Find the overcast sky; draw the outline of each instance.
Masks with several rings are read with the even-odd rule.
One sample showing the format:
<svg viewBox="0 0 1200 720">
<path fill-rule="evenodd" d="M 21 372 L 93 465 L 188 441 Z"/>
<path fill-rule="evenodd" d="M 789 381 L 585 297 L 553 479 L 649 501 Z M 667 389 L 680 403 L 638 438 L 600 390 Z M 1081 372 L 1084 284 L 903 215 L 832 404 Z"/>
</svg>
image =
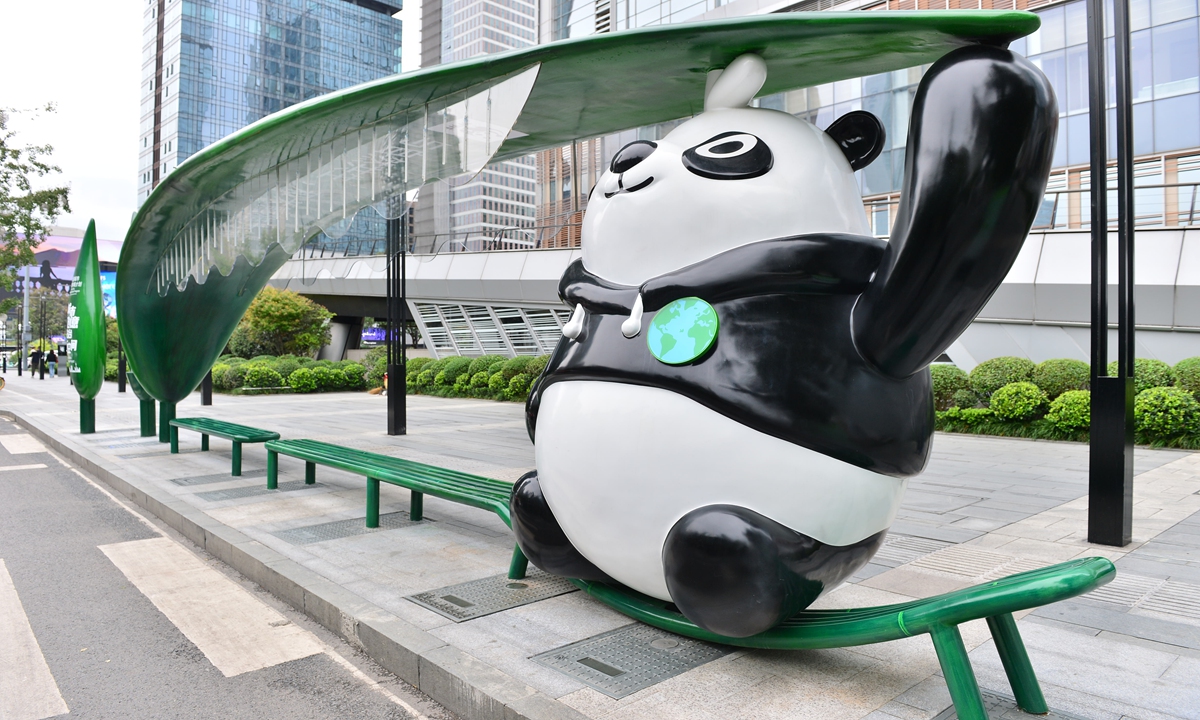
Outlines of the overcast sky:
<svg viewBox="0 0 1200 720">
<path fill-rule="evenodd" d="M 58 225 L 82 228 L 94 217 L 100 238 L 122 240 L 136 206 L 142 9 L 146 0 L 0 0 L 0 107 L 22 109 L 39 107 L 53 101 L 59 110 L 32 123 L 21 115 L 13 117 L 9 127 L 18 131 L 17 143 L 48 143 L 54 146 L 53 161 L 63 169 L 58 181 L 70 185 L 71 214 L 60 217 Z M 420 0 L 405 0 L 402 64 L 406 72 L 416 68 L 419 61 Z"/>
</svg>

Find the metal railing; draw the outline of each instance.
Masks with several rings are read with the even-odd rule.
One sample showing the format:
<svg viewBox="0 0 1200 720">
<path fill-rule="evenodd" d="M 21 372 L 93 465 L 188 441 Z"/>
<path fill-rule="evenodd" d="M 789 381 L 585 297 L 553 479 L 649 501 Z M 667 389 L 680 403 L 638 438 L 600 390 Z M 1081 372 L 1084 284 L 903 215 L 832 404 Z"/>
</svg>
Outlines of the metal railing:
<svg viewBox="0 0 1200 720">
<path fill-rule="evenodd" d="M 1200 183 L 1159 184 L 1135 185 L 1135 227 L 1195 227 L 1200 196 Z M 1032 229 L 1036 230 L 1081 229 L 1090 228 L 1090 188 L 1047 190 Z M 1108 189 L 1109 227 L 1116 229 L 1116 189 Z"/>
<path fill-rule="evenodd" d="M 413 235 L 408 238 L 408 253 L 439 255 L 444 252 L 474 252 L 504 250 L 526 250 L 568 246 L 559 241 L 562 236 L 578 239 L 581 223 L 562 223 L 522 227 L 517 226 L 489 229 L 485 232 L 448 233 Z M 295 257 L 302 259 L 338 258 L 365 256 L 385 256 L 387 251 L 386 239 L 361 238 L 332 240 L 318 236 L 302 247 Z"/>
</svg>

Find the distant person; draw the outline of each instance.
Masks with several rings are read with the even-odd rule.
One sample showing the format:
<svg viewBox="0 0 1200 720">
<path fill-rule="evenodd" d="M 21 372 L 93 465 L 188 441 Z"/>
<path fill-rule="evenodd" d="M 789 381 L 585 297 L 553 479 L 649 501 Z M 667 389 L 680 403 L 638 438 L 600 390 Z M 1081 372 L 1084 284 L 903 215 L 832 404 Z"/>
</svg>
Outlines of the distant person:
<svg viewBox="0 0 1200 720">
<path fill-rule="evenodd" d="M 30 354 L 29 369 L 31 373 L 36 372 L 40 366 L 42 355 L 42 350 L 35 348 Z"/>
<path fill-rule="evenodd" d="M 57 369 L 58 357 L 55 351 L 52 348 L 46 356 L 46 360 L 48 367 L 48 371 L 52 377 L 57 377 Z"/>
</svg>

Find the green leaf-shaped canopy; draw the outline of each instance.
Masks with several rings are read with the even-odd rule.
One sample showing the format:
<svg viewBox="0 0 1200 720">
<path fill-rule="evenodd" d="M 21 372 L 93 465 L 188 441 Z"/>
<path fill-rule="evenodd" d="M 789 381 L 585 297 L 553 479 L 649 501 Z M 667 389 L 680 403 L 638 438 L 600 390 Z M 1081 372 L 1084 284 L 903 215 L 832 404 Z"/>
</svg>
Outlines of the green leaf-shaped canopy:
<svg viewBox="0 0 1200 720">
<path fill-rule="evenodd" d="M 192 392 L 208 370 L 256 293 L 306 239 L 373 204 L 390 218 L 400 214 L 389 200 L 429 181 L 476 171 L 487 163 L 563 143 L 692 115 L 702 110 L 706 74 L 746 52 L 758 53 L 769 66 L 764 94 L 931 63 L 954 48 L 973 43 L 1005 44 L 1038 28 L 1038 16 L 1023 12 L 916 12 L 795 13 L 640 29 L 559 42 L 394 76 L 317 98 L 262 119 L 190 157 L 155 189 L 135 217 L 122 250 L 117 283 L 122 341 L 144 389 L 159 400 L 175 402 Z"/>
<path fill-rule="evenodd" d="M 106 359 L 106 328 L 98 256 L 95 224 L 94 220 L 89 223 L 83 239 L 71 286 L 67 317 L 66 339 L 68 348 L 69 362 L 68 368 L 75 388 L 83 400 L 95 399 L 103 384 Z"/>
</svg>

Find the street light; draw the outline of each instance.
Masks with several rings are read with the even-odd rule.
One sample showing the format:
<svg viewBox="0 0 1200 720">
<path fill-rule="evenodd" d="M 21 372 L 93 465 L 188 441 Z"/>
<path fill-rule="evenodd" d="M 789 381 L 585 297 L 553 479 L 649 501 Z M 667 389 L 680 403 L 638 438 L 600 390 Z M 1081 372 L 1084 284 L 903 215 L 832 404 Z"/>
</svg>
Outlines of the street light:
<svg viewBox="0 0 1200 720">
<path fill-rule="evenodd" d="M 39 340 L 42 348 L 38 363 L 39 379 L 44 380 L 46 367 L 46 350 L 43 348 L 47 345 L 46 334 L 46 302 L 47 298 L 44 295 L 39 297 Z"/>
</svg>

